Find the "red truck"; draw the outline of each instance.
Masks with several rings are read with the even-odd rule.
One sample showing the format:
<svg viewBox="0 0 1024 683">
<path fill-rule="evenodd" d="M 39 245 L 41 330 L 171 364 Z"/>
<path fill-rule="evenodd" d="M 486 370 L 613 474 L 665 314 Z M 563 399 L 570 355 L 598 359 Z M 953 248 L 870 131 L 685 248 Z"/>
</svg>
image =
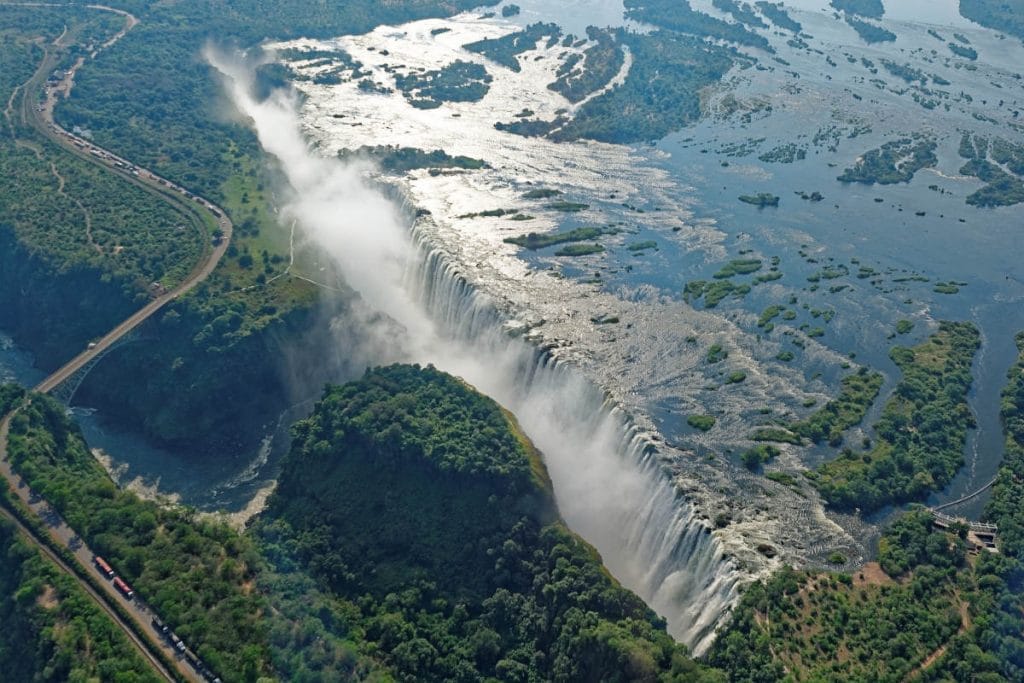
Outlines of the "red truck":
<svg viewBox="0 0 1024 683">
<path fill-rule="evenodd" d="M 130 600 L 134 597 L 134 593 L 128 584 L 123 581 L 120 577 L 113 578 L 113 583 L 115 587 L 120 592 L 128 599 Z"/>
<path fill-rule="evenodd" d="M 106 578 L 111 579 L 115 578 L 115 572 L 107 562 L 101 556 L 94 556 L 93 561 L 97 568 Z"/>
</svg>

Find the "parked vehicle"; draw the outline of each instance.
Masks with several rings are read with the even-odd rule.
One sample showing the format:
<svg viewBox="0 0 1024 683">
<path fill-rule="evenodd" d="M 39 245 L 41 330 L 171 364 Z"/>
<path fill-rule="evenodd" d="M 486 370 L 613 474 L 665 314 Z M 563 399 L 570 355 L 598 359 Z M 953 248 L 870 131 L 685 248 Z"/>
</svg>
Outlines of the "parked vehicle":
<svg viewBox="0 0 1024 683">
<path fill-rule="evenodd" d="M 152 617 L 151 623 L 154 629 L 164 637 L 166 638 L 170 632 L 169 627 L 165 624 L 157 617 Z"/>
<path fill-rule="evenodd" d="M 115 577 L 113 580 L 114 587 L 128 599 L 130 600 L 134 598 L 134 592 L 127 583 L 123 581 L 120 577 Z"/>
<path fill-rule="evenodd" d="M 100 556 L 94 556 L 93 561 L 97 568 L 106 578 L 111 579 L 115 578 L 115 573 L 111 566 Z"/>
</svg>

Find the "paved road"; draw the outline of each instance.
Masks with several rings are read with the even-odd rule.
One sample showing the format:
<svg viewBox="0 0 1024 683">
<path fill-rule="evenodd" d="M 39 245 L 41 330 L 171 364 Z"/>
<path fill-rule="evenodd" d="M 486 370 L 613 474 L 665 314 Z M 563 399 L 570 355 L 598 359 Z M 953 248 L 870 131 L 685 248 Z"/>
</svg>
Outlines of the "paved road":
<svg viewBox="0 0 1024 683">
<path fill-rule="evenodd" d="M 111 608 L 110 601 L 120 602 L 138 620 L 144 617 L 141 605 L 129 602 L 109 584 L 105 584 L 107 594 L 103 595 L 79 577 L 71 567 L 36 536 L 35 531 L 27 527 L 11 513 L 0 507 L 0 515 L 14 523 L 25 536 L 62 570 L 78 583 L 123 631 L 147 661 L 167 680 L 176 681 L 175 677 L 136 634 L 118 612 Z M 77 559 L 88 567 L 92 559 L 91 551 L 83 544 L 79 545 L 73 532 L 45 502 L 32 494 L 26 485 L 22 484 L 14 488 L 19 498 L 49 524 L 51 537 L 67 547 L 74 545 L 79 549 L 73 552 Z M 8 481 L 22 481 L 13 471 L 7 456 L 7 445 L 10 415 L 0 420 L 0 471 Z M 169 647 L 163 647 L 169 658 L 173 660 L 176 653 Z"/>
<path fill-rule="evenodd" d="M 37 128 L 64 148 L 113 172 L 158 193 L 168 201 L 180 209 L 185 202 L 213 213 L 223 237 L 204 256 L 185 280 L 171 291 L 162 293 L 35 387 L 35 391 L 43 393 L 49 392 L 167 304 L 191 290 L 210 275 L 226 252 L 233 234 L 233 224 L 222 209 L 211 202 L 166 179 L 58 126 L 53 119 L 53 110 L 59 92 L 65 98 L 73 85 L 76 71 L 85 61 L 80 59 L 58 85 L 46 88 L 46 98 L 41 108 L 24 107 L 26 116 L 39 116 Z M 139 22 L 135 17 L 127 13 L 117 12 L 126 18 L 126 28 L 105 44 L 102 49 L 109 47 Z M 41 80 L 49 71 L 49 60 L 44 58 L 35 77 Z M 98 5 L 90 5 L 93 9 L 115 11 Z M 25 101 L 32 101 L 26 90 Z"/>
<path fill-rule="evenodd" d="M 232 237 L 233 225 L 223 210 L 206 200 L 171 182 L 63 129 L 53 121 L 52 114 L 58 91 L 65 98 L 73 85 L 75 72 L 87 60 L 81 59 L 59 85 L 45 89 L 46 99 L 43 107 L 36 107 L 31 87 L 25 89 L 23 110 L 26 119 L 63 148 L 153 191 L 175 206 L 191 211 L 200 206 L 213 213 L 223 237 L 211 247 L 185 280 L 171 291 L 162 293 L 39 384 L 34 390 L 43 393 L 49 392 L 167 304 L 192 289 L 211 274 L 225 253 Z M 86 572 L 95 572 L 104 590 L 98 591 L 82 579 L 30 529 L 15 520 L 22 532 L 63 570 L 69 573 L 114 621 L 139 649 L 158 673 L 168 680 L 200 681 L 204 680 L 152 625 L 155 613 L 137 597 L 129 601 L 93 567 L 93 552 L 46 501 L 32 491 L 13 469 L 8 457 L 9 414 L 0 421 L 0 474 L 19 498 L 47 525 L 51 539 L 68 549 Z M 129 13 L 98 5 L 88 5 L 93 9 L 115 12 L 125 18 L 125 28 L 89 56 L 94 58 L 98 52 L 110 47 L 135 26 L 139 21 Z M 29 83 L 39 87 L 53 66 L 52 54 L 47 50 L 36 74 Z M 149 643 L 148 647 L 111 606 L 116 603 L 124 608 Z M 149 648 L 161 649 L 175 665 L 173 674 L 152 653 Z M 31 6 L 52 6 L 45 3 L 20 3 Z M 0 510 L 5 517 L 13 518 L 8 512 Z"/>
<path fill-rule="evenodd" d="M 61 559 L 48 548 L 37 543 L 32 531 L 26 527 L 12 514 L 5 509 L 0 508 L 0 515 L 11 522 L 55 564 L 78 583 L 94 600 L 98 605 L 128 636 L 139 652 L 159 674 L 169 681 L 173 682 L 177 680 L 171 672 L 167 670 L 160 660 L 151 653 L 146 645 L 130 628 L 117 612 L 109 607 L 102 596 L 90 586 L 81 582 L 71 568 Z"/>
<path fill-rule="evenodd" d="M 139 600 L 129 600 L 115 589 L 112 583 L 104 579 L 92 564 L 94 553 L 77 535 L 48 503 L 32 491 L 13 469 L 8 457 L 8 439 L 10 420 L 13 413 L 0 420 L 0 474 L 7 480 L 16 496 L 47 525 L 51 539 L 72 552 L 80 565 L 88 571 L 95 571 L 104 589 L 102 594 L 82 579 L 39 538 L 33 530 L 25 526 L 6 510 L 0 507 L 0 514 L 14 521 L 22 532 L 47 556 L 74 579 L 99 605 L 114 621 L 129 638 L 149 663 L 168 681 L 178 680 L 148 648 L 158 646 L 171 661 L 175 661 L 179 676 L 191 681 L 203 680 L 156 631 L 151 624 L 154 613 Z M 129 614 L 138 627 L 147 635 L 150 642 L 148 647 L 117 612 L 110 606 L 115 603 L 120 604 Z"/>
</svg>

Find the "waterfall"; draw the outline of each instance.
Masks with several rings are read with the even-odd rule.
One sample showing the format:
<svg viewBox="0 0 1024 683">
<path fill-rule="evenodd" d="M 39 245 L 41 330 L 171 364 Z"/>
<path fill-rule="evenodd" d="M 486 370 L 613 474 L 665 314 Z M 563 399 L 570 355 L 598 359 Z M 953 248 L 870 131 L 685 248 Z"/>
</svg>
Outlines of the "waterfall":
<svg viewBox="0 0 1024 683">
<path fill-rule="evenodd" d="M 251 97 L 252 72 L 246 65 L 208 50 L 207 59 L 225 78 L 226 91 L 237 108 L 250 119 L 264 150 L 277 158 L 290 187 L 281 216 L 295 221 L 322 253 L 332 258 L 366 307 L 398 324 L 365 331 L 373 341 L 363 351 L 372 362 L 406 361 L 430 364 L 463 378 L 516 414 L 522 427 L 544 455 L 561 515 L 573 530 L 597 548 L 610 572 L 667 620 L 669 632 L 699 655 L 711 644 L 715 629 L 737 597 L 740 574 L 717 540 L 677 490 L 660 464 L 655 444 L 639 432 L 623 410 L 577 368 L 508 331 L 504 314 L 459 274 L 456 262 L 428 238 L 427 219 L 418 220 L 412 206 L 386 189 L 366 181 L 365 169 L 320 156 L 304 139 L 295 98 L 281 92 L 262 102 Z"/>
<path fill-rule="evenodd" d="M 572 529 L 597 548 L 610 572 L 667 620 L 670 634 L 700 655 L 713 641 L 715 629 L 738 597 L 740 574 L 704 523 L 698 519 L 692 506 L 679 494 L 659 460 L 656 445 L 633 425 L 628 416 L 578 369 L 508 331 L 505 318 L 489 299 L 468 283 L 442 249 L 434 246 L 422 221 L 416 221 L 411 232 L 418 256 L 411 264 L 405 280 L 451 352 L 427 360 L 466 379 L 516 414 L 523 428 L 545 456 L 560 512 Z"/>
</svg>

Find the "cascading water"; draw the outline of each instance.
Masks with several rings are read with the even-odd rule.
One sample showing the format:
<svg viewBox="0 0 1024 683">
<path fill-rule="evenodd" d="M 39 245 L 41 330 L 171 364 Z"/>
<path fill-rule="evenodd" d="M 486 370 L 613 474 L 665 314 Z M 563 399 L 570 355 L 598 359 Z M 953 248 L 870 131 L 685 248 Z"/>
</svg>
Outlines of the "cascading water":
<svg viewBox="0 0 1024 683">
<path fill-rule="evenodd" d="M 238 109 L 251 119 L 265 151 L 278 158 L 294 194 L 282 213 L 298 221 L 307 236 L 338 263 L 343 274 L 369 305 L 398 322 L 404 329 L 402 360 L 431 364 L 460 376 L 513 411 L 528 435 L 544 454 L 560 511 L 570 527 L 597 548 L 611 573 L 666 618 L 671 634 L 699 654 L 712 642 L 715 628 L 736 598 L 740 576 L 715 539 L 676 490 L 659 463 L 655 447 L 607 396 L 578 370 L 510 333 L 503 315 L 459 274 L 444 251 L 431 244 L 427 231 L 365 180 L 362 171 L 316 155 L 303 140 L 292 100 L 281 95 L 259 103 L 249 95 L 249 71 L 215 54 L 207 53 L 212 64 L 225 75 L 229 93 Z M 397 360 L 391 355 L 376 362 Z"/>
<path fill-rule="evenodd" d="M 411 264 L 415 276 L 407 280 L 450 344 L 455 344 L 474 358 L 483 359 L 490 370 L 482 373 L 476 363 L 456 363 L 452 369 L 513 411 L 527 433 L 544 454 L 560 510 L 570 527 L 597 547 L 610 571 L 668 620 L 670 634 L 701 654 L 713 640 L 714 630 L 737 596 L 739 575 L 707 528 L 697 519 L 691 506 L 678 493 L 659 463 L 655 445 L 635 428 L 621 410 L 570 364 L 561 362 L 522 339 L 510 335 L 501 314 L 459 274 L 440 248 L 433 247 L 424 231 L 414 227 L 413 234 L 421 256 Z"/>
</svg>

